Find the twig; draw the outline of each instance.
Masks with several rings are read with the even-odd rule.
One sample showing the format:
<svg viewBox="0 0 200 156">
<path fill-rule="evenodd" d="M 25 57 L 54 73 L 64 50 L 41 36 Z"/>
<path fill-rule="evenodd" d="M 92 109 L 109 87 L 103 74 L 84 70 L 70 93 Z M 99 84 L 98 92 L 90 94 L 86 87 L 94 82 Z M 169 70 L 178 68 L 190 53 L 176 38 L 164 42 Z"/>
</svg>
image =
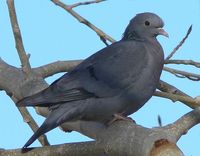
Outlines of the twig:
<svg viewBox="0 0 200 156">
<path fill-rule="evenodd" d="M 186 114 L 172 124 L 166 125 L 168 126 L 163 127 L 163 129 L 169 133 L 169 135 L 173 134 L 176 140 L 178 141 L 181 136 L 186 134 L 188 130 L 192 128 L 194 126 L 200 123 L 200 107 L 197 108 Z"/>
<path fill-rule="evenodd" d="M 37 132 L 35 131 L 39 128 L 37 124 L 33 118 L 25 107 L 17 107 L 23 118 L 24 122 L 26 122 L 33 131 L 33 132 Z M 42 136 L 38 138 L 38 139 L 42 146 L 45 146 L 50 145 L 47 139 L 46 135 L 42 135 Z M 12 95 L 12 100 L 16 103 L 18 100 L 13 96 Z"/>
<path fill-rule="evenodd" d="M 71 9 L 82 5 L 87 5 L 97 3 L 99 3 L 107 0 L 94 0 L 92 1 L 80 2 L 70 5 Z"/>
<path fill-rule="evenodd" d="M 191 73 L 175 69 L 167 67 L 164 67 L 163 70 L 175 75 L 176 76 L 180 78 L 187 78 L 194 81 L 199 81 L 200 79 L 200 75 L 198 74 Z"/>
<path fill-rule="evenodd" d="M 168 60 L 172 57 L 183 44 L 188 37 L 192 30 L 192 25 L 191 25 L 188 30 L 186 35 L 181 41 L 174 49 L 166 58 L 165 60 L 167 61 Z"/>
<path fill-rule="evenodd" d="M 188 98 L 192 98 L 192 97 L 180 90 L 174 86 L 168 83 L 161 80 L 160 81 L 158 87 L 157 87 L 160 91 L 169 93 L 174 94 L 175 94 L 188 97 Z"/>
<path fill-rule="evenodd" d="M 200 63 L 198 62 L 196 62 L 192 60 L 165 60 L 165 64 L 177 64 L 190 65 L 194 66 L 198 68 L 200 68 Z"/>
<path fill-rule="evenodd" d="M 7 3 L 9 11 L 10 19 L 11 23 L 14 36 L 16 45 L 16 47 L 22 66 L 22 70 L 25 72 L 23 73 L 30 74 L 31 72 L 31 68 L 28 57 L 27 56 L 24 48 L 21 34 L 17 19 L 14 3 L 14 0 L 7 0 Z"/>
<path fill-rule="evenodd" d="M 59 6 L 64 9 L 79 21 L 79 22 L 84 24 L 90 28 L 97 33 L 97 34 L 103 42 L 107 45 L 107 43 L 105 41 L 107 40 L 113 43 L 114 42 L 116 41 L 111 37 L 98 28 L 87 20 L 78 14 L 78 13 L 71 9 L 70 5 L 67 5 L 58 0 L 51 0 L 54 4 Z"/>
<path fill-rule="evenodd" d="M 164 92 L 156 91 L 155 91 L 154 95 L 160 97 L 169 99 L 173 101 L 174 102 L 179 101 L 185 104 L 189 107 L 193 109 L 194 109 L 200 106 L 200 103 L 196 100 L 195 99 L 184 96 L 173 94 Z"/>
</svg>

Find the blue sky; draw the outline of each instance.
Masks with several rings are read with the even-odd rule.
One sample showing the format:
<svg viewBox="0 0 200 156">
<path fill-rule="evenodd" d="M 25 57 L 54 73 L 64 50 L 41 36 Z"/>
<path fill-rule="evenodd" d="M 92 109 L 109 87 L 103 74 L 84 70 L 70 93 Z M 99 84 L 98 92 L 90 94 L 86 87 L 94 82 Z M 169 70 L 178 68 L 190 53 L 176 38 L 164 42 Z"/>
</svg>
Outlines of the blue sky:
<svg viewBox="0 0 200 156">
<path fill-rule="evenodd" d="M 70 15 L 62 9 L 56 6 L 50 0 L 15 0 L 17 13 L 26 52 L 31 54 L 30 62 L 33 67 L 35 67 L 59 60 L 84 59 L 105 46 L 99 39 L 95 33 L 85 26 L 79 23 Z M 122 34 L 130 19 L 138 13 L 143 12 L 153 12 L 162 17 L 165 23 L 165 30 L 169 33 L 170 38 L 159 37 L 159 40 L 163 47 L 165 52 L 166 57 L 183 37 L 191 23 L 193 26 L 193 30 L 190 36 L 186 42 L 175 55 L 173 59 L 191 59 L 200 62 L 200 48 L 199 44 L 200 26 L 200 0 L 185 1 L 181 0 L 172 1 L 142 0 L 108 0 L 107 2 L 76 8 L 75 10 L 105 32 L 117 40 L 121 39 Z M 19 148 L 25 143 L 32 134 L 31 130 L 23 121 L 14 104 L 6 94 L 2 91 L 0 94 L 0 121 L 1 125 L 0 132 L 0 148 Z M 184 114 L 191 110 L 179 102 L 173 103 L 169 100 L 153 97 L 146 105 L 132 116 L 139 124 L 148 127 L 153 127 L 158 126 L 157 119 L 158 113 L 161 117 L 164 125 L 172 122 L 176 120 Z M 2 0 L 0 4 L 0 57 L 10 64 L 20 67 L 20 63 L 15 49 L 15 45 L 9 19 L 6 1 Z M 198 147 L 200 135 L 200 126 L 196 126 L 178 141 L 179 146 L 186 155 L 199 156 L 200 152 Z M 162 79 L 176 86 L 190 95 L 194 97 L 200 94 L 200 82 L 194 82 L 184 79 L 180 79 L 163 71 Z M 55 129 L 47 134 L 49 140 L 51 144 L 55 144 L 67 142 L 74 142 L 87 140 L 89 139 L 77 133 L 66 134 L 59 130 Z M 199 71 L 192 67 L 180 66 L 170 66 L 179 69 L 184 69 L 191 72 L 200 73 Z M 36 114 L 33 109 L 29 109 L 40 125 L 44 119 Z M 59 74 L 47 79 L 49 83 L 58 78 Z M 72 0 L 64 1 L 71 4 L 79 1 Z M 32 146 L 39 146 L 39 142 L 35 142 Z"/>
</svg>

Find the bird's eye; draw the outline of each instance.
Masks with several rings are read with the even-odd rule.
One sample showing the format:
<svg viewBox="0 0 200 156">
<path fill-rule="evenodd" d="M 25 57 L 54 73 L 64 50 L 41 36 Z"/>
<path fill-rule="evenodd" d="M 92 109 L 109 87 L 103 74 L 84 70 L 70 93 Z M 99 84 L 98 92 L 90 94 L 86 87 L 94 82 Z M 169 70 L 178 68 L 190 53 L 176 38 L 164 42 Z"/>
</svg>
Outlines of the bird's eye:
<svg viewBox="0 0 200 156">
<path fill-rule="evenodd" d="M 145 21 L 145 25 L 148 26 L 150 25 L 150 22 L 149 21 Z"/>
</svg>

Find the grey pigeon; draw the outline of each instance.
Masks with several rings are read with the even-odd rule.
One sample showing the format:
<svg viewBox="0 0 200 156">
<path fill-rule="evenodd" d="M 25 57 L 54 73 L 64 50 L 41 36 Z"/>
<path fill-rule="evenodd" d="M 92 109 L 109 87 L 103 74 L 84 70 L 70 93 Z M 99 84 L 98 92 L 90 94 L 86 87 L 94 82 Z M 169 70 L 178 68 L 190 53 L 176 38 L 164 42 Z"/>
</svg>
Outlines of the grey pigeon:
<svg viewBox="0 0 200 156">
<path fill-rule="evenodd" d="M 86 121 L 94 121 L 103 123 L 107 123 L 112 120 L 115 115 L 120 114 L 120 116 L 125 117 L 135 112 L 143 106 L 152 96 L 158 84 L 164 61 L 164 56 L 162 47 L 156 39 L 157 35 L 169 36 L 162 28 L 164 24 L 161 18 L 155 14 L 151 13 L 142 13 L 135 16 L 130 22 L 125 31 L 122 39 L 102 49 L 86 59 L 71 71 L 65 74 L 60 78 L 54 82 L 47 88 L 40 92 L 32 96 L 27 97 L 21 100 L 17 104 L 18 107 L 25 106 L 30 106 L 49 107 L 51 111 L 45 121 L 24 146 L 23 148 L 27 147 L 35 141 L 41 135 L 55 128 L 65 122 L 81 120 Z"/>
</svg>

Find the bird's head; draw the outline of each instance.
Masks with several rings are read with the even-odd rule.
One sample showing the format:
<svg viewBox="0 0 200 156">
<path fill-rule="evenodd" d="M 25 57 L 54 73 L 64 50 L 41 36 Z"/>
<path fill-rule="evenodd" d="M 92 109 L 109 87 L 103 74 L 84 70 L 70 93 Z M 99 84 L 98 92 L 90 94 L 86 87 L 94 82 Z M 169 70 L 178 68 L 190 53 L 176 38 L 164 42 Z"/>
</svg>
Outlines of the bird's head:
<svg viewBox="0 0 200 156">
<path fill-rule="evenodd" d="M 138 14 L 131 20 L 124 33 L 122 40 L 131 40 L 135 39 L 142 40 L 149 38 L 154 38 L 159 35 L 162 35 L 168 37 L 168 33 L 163 29 L 164 23 L 162 19 L 157 15 L 156 14 L 147 12 L 148 13 L 142 13 Z"/>
</svg>

